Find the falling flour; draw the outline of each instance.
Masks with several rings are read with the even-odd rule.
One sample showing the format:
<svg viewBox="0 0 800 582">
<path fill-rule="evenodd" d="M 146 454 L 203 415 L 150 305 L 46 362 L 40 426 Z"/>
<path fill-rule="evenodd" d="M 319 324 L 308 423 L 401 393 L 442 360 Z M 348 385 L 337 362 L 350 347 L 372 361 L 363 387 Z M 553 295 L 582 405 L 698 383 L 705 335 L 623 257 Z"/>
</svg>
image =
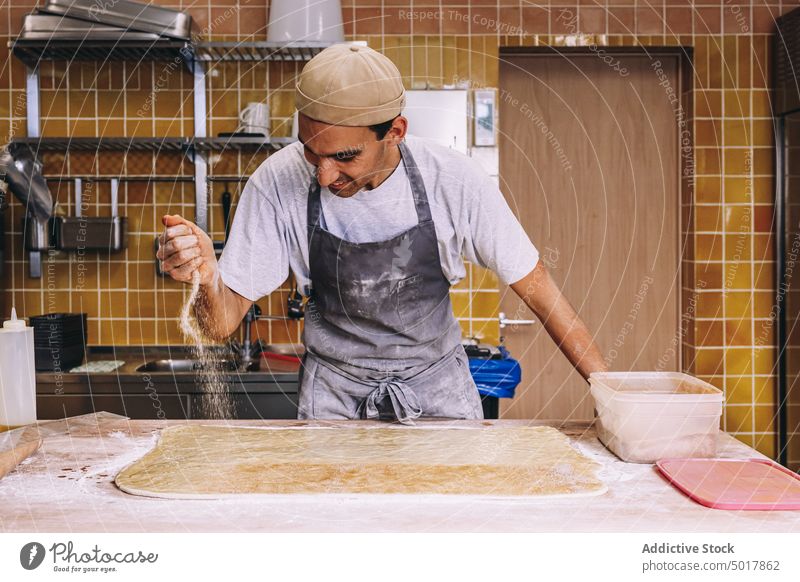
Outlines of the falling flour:
<svg viewBox="0 0 800 582">
<path fill-rule="evenodd" d="M 194 308 L 199 296 L 200 286 L 200 275 L 198 270 L 193 273 L 191 292 L 183 306 L 180 318 L 180 328 L 183 335 L 190 343 L 190 349 L 192 356 L 198 361 L 197 374 L 197 383 L 202 390 L 201 411 L 205 418 L 222 419 L 228 419 L 233 418 L 233 407 L 225 377 L 225 366 L 228 362 L 221 358 L 219 352 L 207 344 L 211 343 L 201 329 L 194 315 Z"/>
</svg>

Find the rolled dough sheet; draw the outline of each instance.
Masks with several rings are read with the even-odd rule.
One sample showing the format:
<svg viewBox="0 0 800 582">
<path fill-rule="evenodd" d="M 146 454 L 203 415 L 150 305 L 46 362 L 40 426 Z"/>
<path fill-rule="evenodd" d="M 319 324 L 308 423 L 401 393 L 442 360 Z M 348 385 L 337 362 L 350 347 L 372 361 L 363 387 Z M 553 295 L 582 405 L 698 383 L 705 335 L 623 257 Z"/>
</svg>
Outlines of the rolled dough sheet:
<svg viewBox="0 0 800 582">
<path fill-rule="evenodd" d="M 154 449 L 119 473 L 115 483 L 125 492 L 137 495 L 180 499 L 215 498 L 259 494 L 429 494 L 504 496 L 596 495 L 606 492 L 606 487 L 594 474 L 600 465 L 571 448 L 567 437 L 552 427 L 480 428 L 476 429 L 374 428 L 334 428 L 268 429 L 209 426 L 179 426 L 165 429 Z"/>
</svg>

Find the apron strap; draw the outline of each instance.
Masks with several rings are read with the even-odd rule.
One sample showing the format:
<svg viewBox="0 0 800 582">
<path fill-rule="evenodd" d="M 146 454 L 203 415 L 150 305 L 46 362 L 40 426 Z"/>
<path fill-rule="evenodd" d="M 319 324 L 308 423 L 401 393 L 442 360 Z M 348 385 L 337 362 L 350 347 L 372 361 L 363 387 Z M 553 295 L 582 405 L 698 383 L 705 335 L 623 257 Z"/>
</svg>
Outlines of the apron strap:
<svg viewBox="0 0 800 582">
<path fill-rule="evenodd" d="M 309 187 L 307 201 L 307 234 L 309 261 L 312 247 L 312 241 L 317 229 L 321 229 L 320 221 L 321 207 L 321 188 L 316 178 L 312 178 Z M 311 297 L 313 293 L 313 284 L 310 283 L 305 286 L 304 292 L 307 297 Z"/>
<path fill-rule="evenodd" d="M 399 146 L 401 156 L 411 188 L 419 224 L 432 221 L 432 216 L 429 204 L 425 185 L 418 167 L 405 141 L 400 141 Z"/>
<path fill-rule="evenodd" d="M 402 380 L 389 376 L 378 382 L 378 384 L 359 405 L 356 411 L 356 417 L 363 419 L 380 419 L 380 412 L 377 406 L 388 397 L 391 404 L 393 416 L 402 424 L 413 425 L 413 421 L 422 415 L 422 409 L 417 394 Z M 307 358 L 313 358 L 318 364 L 327 368 L 344 379 L 363 386 L 375 386 L 375 381 L 365 381 L 338 367 L 312 352 L 307 351 L 304 356 L 304 367 Z"/>
<path fill-rule="evenodd" d="M 307 202 L 307 226 L 309 241 L 310 242 L 315 230 L 320 227 L 321 201 L 321 188 L 319 183 L 316 178 L 312 178 L 309 186 Z"/>
<path fill-rule="evenodd" d="M 388 379 L 381 382 L 367 397 L 358 409 L 359 416 L 363 419 L 379 419 L 380 415 L 378 407 L 378 403 L 388 397 L 390 400 L 395 418 L 402 424 L 413 425 L 413 421 L 421 416 L 422 410 L 416 393 L 404 382 L 394 379 Z"/>
</svg>

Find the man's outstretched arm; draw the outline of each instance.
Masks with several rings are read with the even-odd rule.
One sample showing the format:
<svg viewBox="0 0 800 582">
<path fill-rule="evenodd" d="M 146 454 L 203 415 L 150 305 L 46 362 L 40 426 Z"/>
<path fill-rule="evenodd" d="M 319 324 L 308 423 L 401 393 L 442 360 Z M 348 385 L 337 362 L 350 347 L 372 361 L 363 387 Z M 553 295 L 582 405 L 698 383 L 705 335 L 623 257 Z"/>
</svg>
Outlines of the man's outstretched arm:
<svg viewBox="0 0 800 582">
<path fill-rule="evenodd" d="M 586 378 L 593 372 L 607 371 L 608 368 L 592 336 L 584 323 L 553 280 L 541 259 L 530 273 L 510 286 L 532 310 L 541 321 L 549 335 L 576 369 Z"/>
</svg>

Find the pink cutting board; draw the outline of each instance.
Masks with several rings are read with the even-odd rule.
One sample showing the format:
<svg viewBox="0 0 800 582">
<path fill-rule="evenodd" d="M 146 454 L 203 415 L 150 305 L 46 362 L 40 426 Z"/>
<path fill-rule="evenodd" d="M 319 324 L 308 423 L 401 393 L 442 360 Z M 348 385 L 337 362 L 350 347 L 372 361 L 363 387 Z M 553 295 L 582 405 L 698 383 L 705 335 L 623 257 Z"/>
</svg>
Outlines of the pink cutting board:
<svg viewBox="0 0 800 582">
<path fill-rule="evenodd" d="M 671 484 L 695 501 L 705 506 L 717 509 L 740 510 L 800 510 L 800 475 L 770 461 L 759 459 L 664 459 L 656 463 L 659 470 Z"/>
</svg>

